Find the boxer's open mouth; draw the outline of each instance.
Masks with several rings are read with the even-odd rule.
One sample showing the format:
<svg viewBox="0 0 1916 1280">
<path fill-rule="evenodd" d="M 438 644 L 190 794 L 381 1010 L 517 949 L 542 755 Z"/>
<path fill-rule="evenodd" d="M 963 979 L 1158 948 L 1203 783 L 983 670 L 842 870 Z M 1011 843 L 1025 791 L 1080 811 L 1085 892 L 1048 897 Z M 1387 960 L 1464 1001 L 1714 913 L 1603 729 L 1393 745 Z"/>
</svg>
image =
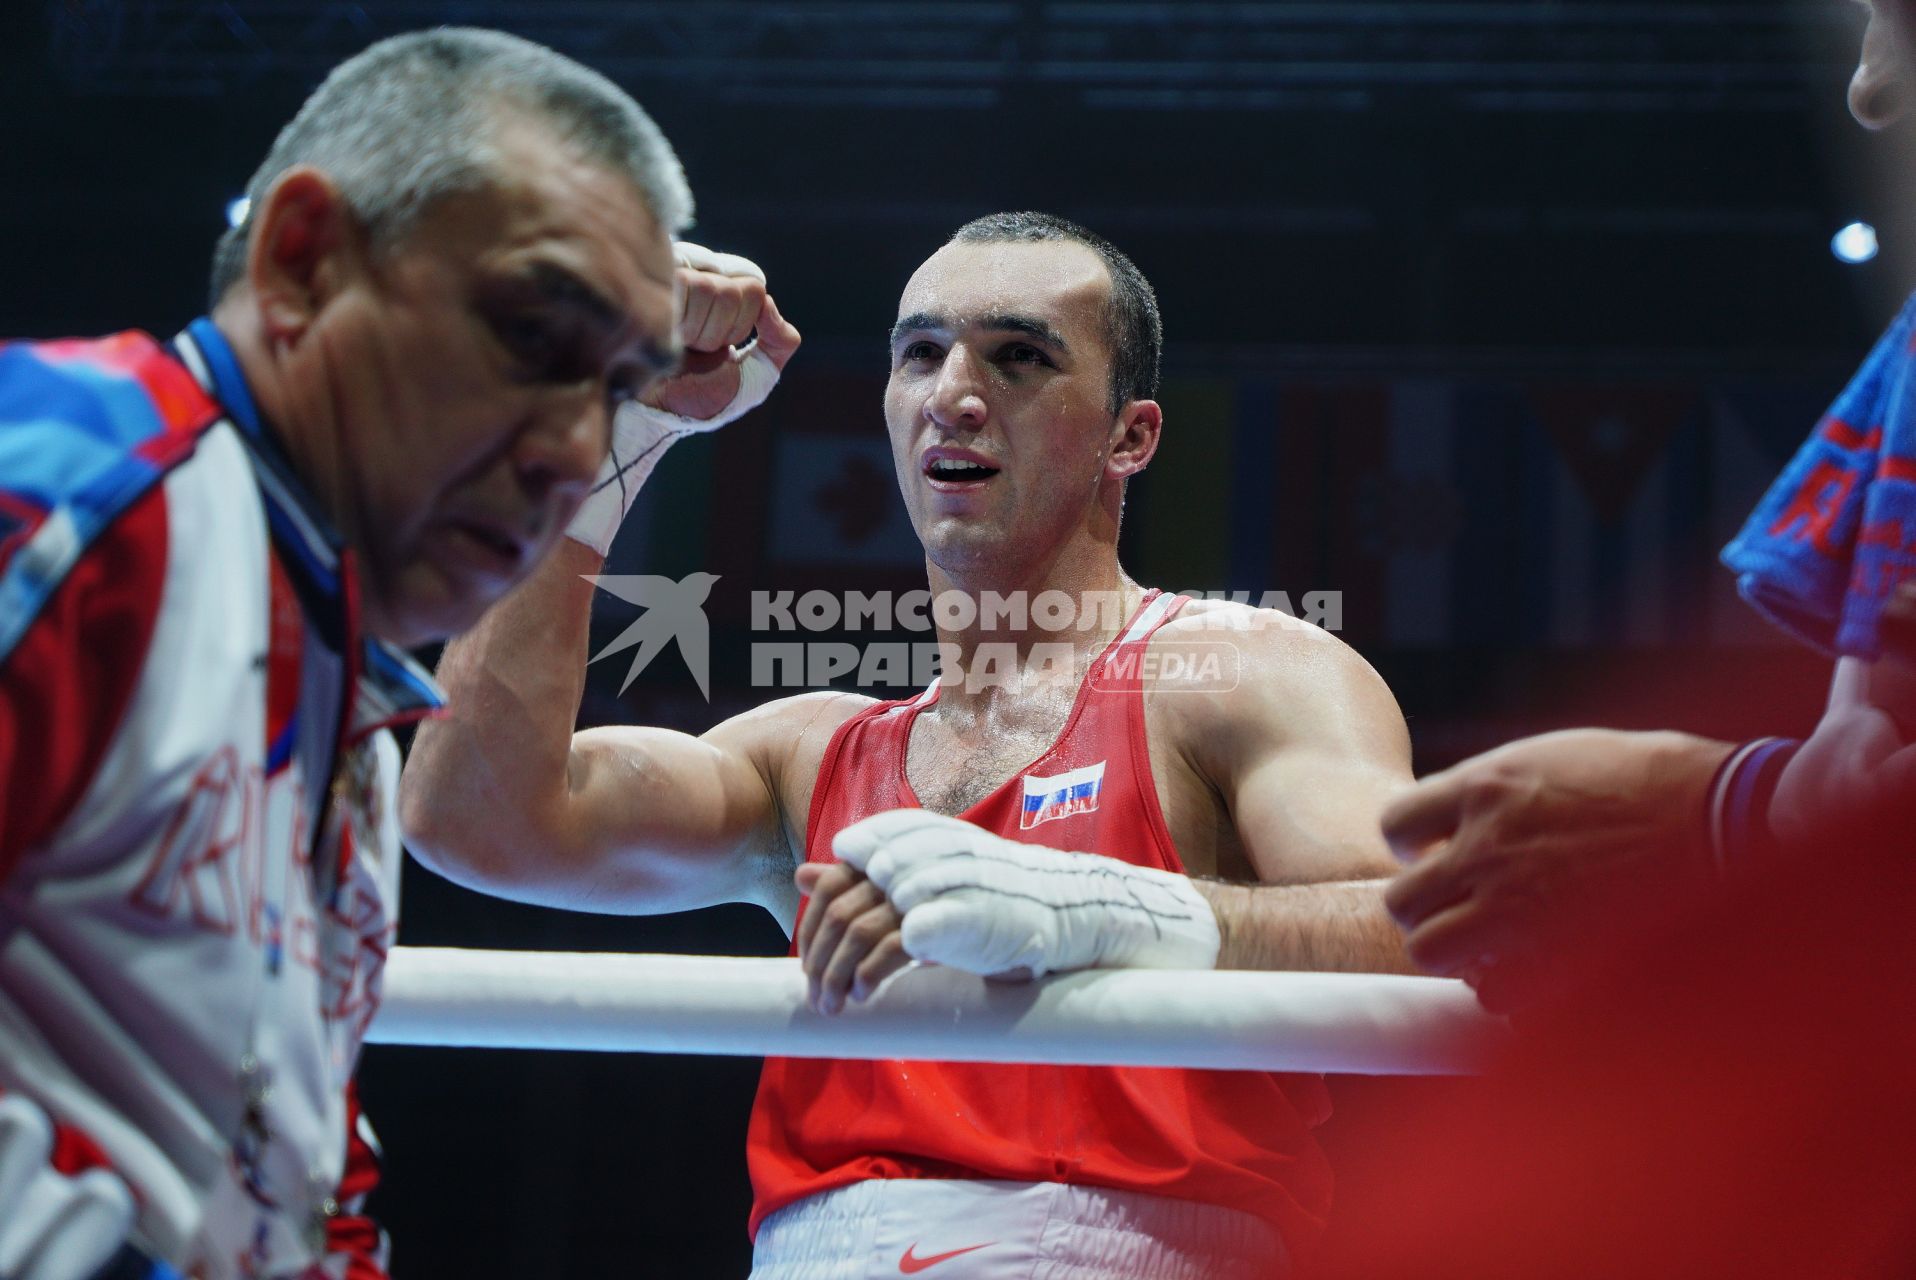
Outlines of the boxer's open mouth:
<svg viewBox="0 0 1916 1280">
<path fill-rule="evenodd" d="M 928 450 L 923 462 L 923 474 L 938 488 L 961 488 L 982 483 L 998 473 L 999 469 L 980 455 L 965 450 L 941 449 Z"/>
<path fill-rule="evenodd" d="M 933 462 L 927 469 L 927 473 L 932 479 L 955 481 L 984 479 L 997 473 L 995 469 L 978 464 L 954 461 Z"/>
</svg>

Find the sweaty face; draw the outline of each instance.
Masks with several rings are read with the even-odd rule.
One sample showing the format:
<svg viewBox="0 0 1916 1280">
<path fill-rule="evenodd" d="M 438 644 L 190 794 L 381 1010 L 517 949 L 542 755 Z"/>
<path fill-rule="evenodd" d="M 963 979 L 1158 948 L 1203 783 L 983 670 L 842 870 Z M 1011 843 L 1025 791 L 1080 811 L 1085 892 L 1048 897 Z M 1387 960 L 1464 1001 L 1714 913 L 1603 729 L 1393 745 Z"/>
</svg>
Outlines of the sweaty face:
<svg viewBox="0 0 1916 1280">
<path fill-rule="evenodd" d="M 897 475 L 912 522 L 932 562 L 953 573 L 1016 569 L 1045 562 L 1092 513 L 1103 477 L 1115 419 L 1109 408 L 1111 360 L 1102 319 L 1111 284 L 1104 265 L 1092 250 L 1069 242 L 949 244 L 925 262 L 906 285 L 892 337 L 886 415 Z"/>
<path fill-rule="evenodd" d="M 504 124 L 499 141 L 502 186 L 441 201 L 405 237 L 340 286 L 315 315 L 305 354 L 291 372 L 306 384 L 300 398 L 333 418 L 333 507 L 362 561 L 366 625 L 384 637 L 407 645 L 457 633 L 532 569 L 563 533 L 609 447 L 612 410 L 672 366 L 676 358 L 674 272 L 669 241 L 626 180 L 579 157 L 536 125 Z"/>
</svg>

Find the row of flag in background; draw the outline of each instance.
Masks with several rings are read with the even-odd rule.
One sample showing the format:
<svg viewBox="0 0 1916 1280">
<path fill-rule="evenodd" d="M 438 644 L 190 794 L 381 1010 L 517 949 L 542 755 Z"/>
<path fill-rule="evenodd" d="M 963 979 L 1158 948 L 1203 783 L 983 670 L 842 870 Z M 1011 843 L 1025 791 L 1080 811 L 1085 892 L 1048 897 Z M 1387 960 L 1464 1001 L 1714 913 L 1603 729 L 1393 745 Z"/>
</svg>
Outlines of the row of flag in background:
<svg viewBox="0 0 1916 1280">
<path fill-rule="evenodd" d="M 1716 557 L 1842 385 L 1843 370 L 1821 376 L 1607 378 L 1517 375 L 1315 374 L 1174 379 L 1161 392 L 1167 420 L 1159 456 L 1131 492 L 1124 546 L 1127 567 L 1141 581 L 1180 590 L 1283 592 L 1300 607 L 1304 592 L 1340 592 L 1344 636 L 1367 651 L 1483 647 L 1596 649 L 1782 642 L 1739 599 Z M 716 437 L 680 444 L 660 468 L 633 529 L 615 549 L 613 572 L 720 573 L 710 608 L 716 625 L 744 625 L 751 590 L 906 590 L 923 585 L 923 561 L 900 501 L 879 408 L 881 385 L 868 375 L 796 369 L 765 410 Z"/>
</svg>

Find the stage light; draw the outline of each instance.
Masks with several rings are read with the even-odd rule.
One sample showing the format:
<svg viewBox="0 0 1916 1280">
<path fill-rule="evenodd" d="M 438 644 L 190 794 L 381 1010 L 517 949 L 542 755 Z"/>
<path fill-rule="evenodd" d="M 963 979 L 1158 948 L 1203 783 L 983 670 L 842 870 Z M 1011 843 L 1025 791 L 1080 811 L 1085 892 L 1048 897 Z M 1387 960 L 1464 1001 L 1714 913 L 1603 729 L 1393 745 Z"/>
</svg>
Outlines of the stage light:
<svg viewBox="0 0 1916 1280">
<path fill-rule="evenodd" d="M 226 217 L 230 227 L 237 228 L 243 224 L 250 210 L 250 197 L 243 195 L 230 200 L 226 206 Z"/>
<path fill-rule="evenodd" d="M 1832 252 L 1841 261 L 1852 264 L 1867 262 L 1875 257 L 1878 251 L 1877 233 L 1870 224 L 1858 221 L 1848 224 L 1835 233 L 1830 242 Z"/>
</svg>

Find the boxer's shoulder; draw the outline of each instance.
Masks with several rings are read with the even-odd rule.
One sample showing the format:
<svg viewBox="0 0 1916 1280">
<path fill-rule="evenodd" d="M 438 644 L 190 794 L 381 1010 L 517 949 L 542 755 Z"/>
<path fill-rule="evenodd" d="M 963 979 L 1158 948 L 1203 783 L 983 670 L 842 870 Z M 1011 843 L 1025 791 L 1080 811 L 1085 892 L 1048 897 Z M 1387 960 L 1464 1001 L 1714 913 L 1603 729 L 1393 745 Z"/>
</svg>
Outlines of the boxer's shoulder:
<svg viewBox="0 0 1916 1280">
<path fill-rule="evenodd" d="M 822 764 L 837 732 L 846 722 L 878 702 L 870 697 L 836 690 L 818 690 L 772 700 L 728 720 L 706 738 L 728 737 L 732 746 L 750 758 L 760 774 L 774 807 L 770 820 L 778 838 L 765 848 L 764 865 L 769 868 L 780 898 L 790 890 L 790 867 L 803 860 L 809 815 Z"/>
<path fill-rule="evenodd" d="M 806 800 L 836 730 L 856 715 L 878 704 L 878 700 L 854 693 L 828 689 L 808 692 L 772 700 L 728 720 L 723 727 L 736 742 L 757 757 L 782 806 L 795 807 L 794 800 Z"/>
<path fill-rule="evenodd" d="M 1382 679 L 1355 649 L 1321 626 L 1277 610 L 1228 600 L 1192 599 L 1153 635 L 1146 687 L 1153 720 L 1180 739 L 1226 749 L 1244 745 L 1247 736 L 1260 742 L 1311 735 L 1320 728 L 1335 728 L 1354 714 L 1402 721 Z"/>
<path fill-rule="evenodd" d="M 866 695 L 833 689 L 818 689 L 771 700 L 732 718 L 729 723 L 752 726 L 753 731 L 776 740 L 786 740 L 786 745 L 796 747 L 819 735 L 828 739 L 838 726 L 859 713 L 878 704 L 878 700 Z"/>
<path fill-rule="evenodd" d="M 1375 676 L 1363 658 L 1333 633 L 1307 620 L 1272 609 L 1229 600 L 1194 598 L 1154 632 L 1151 648 L 1163 657 L 1148 668 L 1151 692 L 1245 692 L 1306 693 L 1329 677 Z M 1170 661 L 1172 656 L 1181 654 L 1187 661 Z"/>
</svg>

